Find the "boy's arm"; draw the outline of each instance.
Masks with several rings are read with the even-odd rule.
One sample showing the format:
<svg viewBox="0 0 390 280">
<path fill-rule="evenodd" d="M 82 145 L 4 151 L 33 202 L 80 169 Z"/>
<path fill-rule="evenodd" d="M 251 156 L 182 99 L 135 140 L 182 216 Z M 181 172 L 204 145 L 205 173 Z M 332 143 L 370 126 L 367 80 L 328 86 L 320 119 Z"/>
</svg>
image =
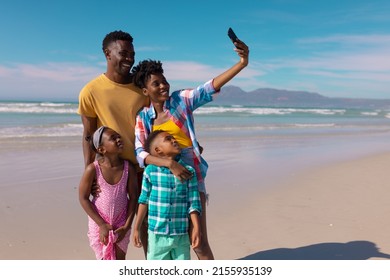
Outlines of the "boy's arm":
<svg viewBox="0 0 390 280">
<path fill-rule="evenodd" d="M 140 231 L 142 223 L 147 213 L 147 204 L 139 204 L 137 214 L 134 231 L 133 234 L 133 242 L 134 246 L 139 248 L 142 247 L 142 244 L 140 236 Z"/>
<path fill-rule="evenodd" d="M 201 243 L 200 225 L 199 212 L 195 211 L 194 211 L 190 213 L 190 218 L 193 226 L 191 236 L 191 245 L 193 249 L 195 249 L 199 247 Z"/>
<path fill-rule="evenodd" d="M 91 189 L 92 183 L 96 176 L 95 170 L 95 166 L 93 164 L 89 164 L 85 170 L 79 185 L 79 201 L 82 207 L 89 217 L 99 226 L 100 230 L 100 240 L 106 245 L 108 241 L 108 232 L 112 229 L 111 225 L 106 223 L 103 219 L 95 210 L 89 198 L 91 194 Z"/>
<path fill-rule="evenodd" d="M 141 193 L 138 200 L 138 208 L 136 218 L 133 235 L 133 242 L 134 246 L 138 247 L 142 247 L 142 244 L 140 236 L 140 231 L 143 221 L 145 218 L 147 214 L 148 210 L 148 206 L 150 194 L 152 188 L 152 184 L 149 180 L 149 167 L 147 167 L 144 171 L 143 179 L 142 184 L 142 188 Z"/>
<path fill-rule="evenodd" d="M 189 198 L 188 205 L 189 213 L 190 217 L 193 227 L 191 237 L 191 245 L 194 249 L 200 246 L 201 237 L 200 228 L 200 220 L 199 216 L 201 213 L 201 205 L 199 193 L 198 188 L 198 183 L 196 174 L 193 168 L 188 167 L 194 174 L 192 178 L 188 182 L 188 193 L 189 191 L 188 198 Z"/>
<path fill-rule="evenodd" d="M 243 42 L 238 39 L 236 43 L 234 43 L 236 47 L 235 51 L 236 51 L 240 58 L 240 61 L 238 62 L 229 69 L 213 79 L 213 85 L 216 91 L 219 91 L 221 87 L 231 80 L 234 77 L 243 69 L 248 65 L 249 61 L 249 49 L 247 45 Z"/>
</svg>

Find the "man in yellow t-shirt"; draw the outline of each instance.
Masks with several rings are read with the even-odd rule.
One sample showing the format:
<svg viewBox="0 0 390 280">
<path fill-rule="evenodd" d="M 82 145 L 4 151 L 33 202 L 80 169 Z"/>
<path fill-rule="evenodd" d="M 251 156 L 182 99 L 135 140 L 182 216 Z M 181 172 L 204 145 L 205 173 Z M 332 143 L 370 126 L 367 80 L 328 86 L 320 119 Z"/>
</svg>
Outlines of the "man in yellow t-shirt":
<svg viewBox="0 0 390 280">
<path fill-rule="evenodd" d="M 89 139 L 96 129 L 102 125 L 107 126 L 118 132 L 122 137 L 124 144 L 124 150 L 122 157 L 127 160 L 131 161 L 134 165 L 138 165 L 134 153 L 134 131 L 136 115 L 141 108 L 149 105 L 149 100 L 142 94 L 141 90 L 132 84 L 130 70 L 134 63 L 134 58 L 135 54 L 133 44 L 133 39 L 130 34 L 122 31 L 115 31 L 106 35 L 103 41 L 103 51 L 105 55 L 107 63 L 107 68 L 106 73 L 100 75 L 86 84 L 80 92 L 78 113 L 81 117 L 83 125 L 83 150 L 85 166 L 94 161 L 95 155 L 89 145 Z"/>
<path fill-rule="evenodd" d="M 130 34 L 122 31 L 113 31 L 105 36 L 102 46 L 103 51 L 106 58 L 107 65 L 106 72 L 87 83 L 80 92 L 78 114 L 80 114 L 83 126 L 83 138 L 82 143 L 85 167 L 95 160 L 95 154 L 90 147 L 89 140 L 98 127 L 103 125 L 111 128 L 121 135 L 124 145 L 122 157 L 131 162 L 137 167 L 138 173 L 138 177 L 139 193 L 142 180 L 142 170 L 138 165 L 134 150 L 135 134 L 134 130 L 136 117 L 137 112 L 142 108 L 149 105 L 149 99 L 143 95 L 141 90 L 132 84 L 132 79 L 130 71 L 134 63 L 135 52 L 133 45 L 133 39 Z M 145 226 L 145 230 L 141 237 L 146 245 L 147 243 L 147 232 Z M 144 250 L 145 255 L 147 250 L 145 245 Z"/>
</svg>

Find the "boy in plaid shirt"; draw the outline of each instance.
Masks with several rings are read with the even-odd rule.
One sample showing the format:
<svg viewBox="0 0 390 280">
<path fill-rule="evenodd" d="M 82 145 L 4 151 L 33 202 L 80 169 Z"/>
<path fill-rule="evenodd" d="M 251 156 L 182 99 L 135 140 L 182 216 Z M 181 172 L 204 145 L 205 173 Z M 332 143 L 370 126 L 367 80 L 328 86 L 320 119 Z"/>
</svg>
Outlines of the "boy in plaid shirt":
<svg viewBox="0 0 390 280">
<path fill-rule="evenodd" d="M 193 175 L 189 180 L 182 181 L 173 175 L 169 168 L 150 164 L 145 167 L 141 194 L 138 201 L 139 205 L 138 212 L 133 237 L 133 242 L 136 247 L 143 247 L 140 238 L 140 230 L 142 222 L 147 214 L 148 216 L 148 241 L 147 260 L 190 260 L 190 247 L 196 249 L 200 244 L 200 221 L 199 216 L 201 212 L 201 206 L 195 171 L 191 166 L 184 164 L 179 158 L 178 162 L 187 168 Z M 181 149 L 175 138 L 168 133 L 162 130 L 155 130 L 149 135 L 145 144 L 146 151 L 152 155 L 164 158 L 175 159 L 180 155 Z M 189 225 L 189 218 L 192 223 L 191 236 L 191 241 L 188 233 Z"/>
</svg>

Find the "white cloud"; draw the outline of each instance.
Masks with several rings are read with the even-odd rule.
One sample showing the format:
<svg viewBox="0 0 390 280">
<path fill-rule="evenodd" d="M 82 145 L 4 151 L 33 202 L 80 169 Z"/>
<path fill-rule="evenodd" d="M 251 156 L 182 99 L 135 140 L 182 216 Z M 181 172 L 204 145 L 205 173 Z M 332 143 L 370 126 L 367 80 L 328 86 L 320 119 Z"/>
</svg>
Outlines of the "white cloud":
<svg viewBox="0 0 390 280">
<path fill-rule="evenodd" d="M 105 65 L 98 63 L 97 66 L 88 66 L 72 63 L 55 63 L 51 62 L 37 65 L 31 64 L 15 64 L 11 66 L 0 65 L 0 83 L 3 85 L 0 93 L 0 98 L 25 98 L 29 97 L 40 98 L 50 98 L 63 96 L 69 98 L 77 99 L 78 93 L 81 88 L 84 84 L 104 71 Z M 190 87 L 211 79 L 225 71 L 230 67 L 222 68 L 190 61 L 167 61 L 163 63 L 166 77 L 172 85 L 177 85 L 177 88 Z M 264 74 L 264 73 L 250 66 L 236 76 L 230 84 L 236 85 L 248 90 L 257 88 L 259 84 L 255 78 Z"/>
<path fill-rule="evenodd" d="M 167 61 L 163 63 L 164 73 L 168 81 L 183 81 L 204 82 L 211 79 L 224 72 L 230 67 L 222 68 L 190 61 Z M 250 66 L 249 66 L 239 73 L 234 79 L 239 78 L 245 80 L 250 80 L 254 78 L 265 74 L 261 71 Z"/>
<path fill-rule="evenodd" d="M 351 53 L 353 52 L 348 53 L 340 52 L 329 53 L 304 57 L 297 59 L 290 59 L 292 58 L 274 60 L 272 64 L 274 68 L 285 68 L 308 69 L 326 70 L 341 71 L 362 72 L 372 71 L 377 72 L 390 72 L 390 49 L 388 50 L 379 51 L 368 53 L 359 52 Z"/>
<path fill-rule="evenodd" d="M 264 60 L 258 63 L 258 68 L 266 72 L 262 79 L 271 81 L 272 87 L 299 90 L 307 90 L 317 92 L 326 96 L 390 98 L 390 35 L 386 34 L 356 35 L 347 35 L 337 34 L 332 36 L 304 38 L 296 41 L 297 45 L 292 45 L 288 56 Z"/>
<path fill-rule="evenodd" d="M 80 81 L 84 80 L 89 79 L 94 76 L 101 70 L 94 67 L 80 65 L 76 64 L 66 63 L 47 63 L 39 65 L 29 64 L 16 64 L 15 66 L 11 67 L 4 68 L 5 75 L 10 74 L 14 75 L 16 74 L 23 79 L 38 79 L 56 81 L 60 82 L 73 81 Z"/>
<path fill-rule="evenodd" d="M 332 35 L 334 36 L 299 39 L 298 43 L 308 49 L 312 48 L 316 50 L 315 52 L 307 52 L 293 58 L 289 57 L 265 61 L 263 69 L 275 73 L 283 71 L 291 73 L 295 77 L 299 76 L 300 78 L 309 81 L 315 78 L 318 82 L 320 78 L 329 83 L 344 80 L 344 87 L 348 82 L 354 90 L 355 88 L 351 85 L 357 81 L 366 81 L 362 86 L 369 86 L 366 88 L 360 88 L 360 91 L 369 91 L 374 88 L 369 83 L 384 83 L 381 87 L 381 95 L 385 92 L 384 87 L 390 88 L 390 35 L 370 35 L 366 36 L 360 35 Z M 328 47 L 327 43 L 335 43 L 337 47 Z"/>
<path fill-rule="evenodd" d="M 60 99 L 71 99 L 76 100 L 79 92 L 82 86 L 91 79 L 103 72 L 103 68 L 82 65 L 70 63 L 46 63 L 37 65 L 31 64 L 15 64 L 11 66 L 0 65 L 0 83 L 2 86 L 0 93 L 0 99 L 43 99 L 47 98 Z"/>
<path fill-rule="evenodd" d="M 329 96 L 352 97 L 363 97 L 369 93 L 379 98 L 390 98 L 390 35 L 352 36 L 335 35 L 322 38 L 311 38 L 301 39 L 298 45 L 312 46 L 317 45 L 316 52 L 306 52 L 302 55 L 294 57 L 284 57 L 259 61 L 251 60 L 249 65 L 232 80 L 228 84 L 238 86 L 247 91 L 263 87 L 269 87 L 312 91 Z M 78 93 L 84 84 L 101 73 L 105 71 L 105 63 L 96 61 L 92 66 L 83 64 L 71 63 L 56 63 L 0 65 L 0 99 L 7 98 L 31 96 L 38 98 L 66 97 L 77 99 Z M 192 61 L 163 61 L 165 74 L 173 89 L 192 87 L 211 79 L 225 71 L 234 63 L 225 67 L 218 67 Z M 323 44 L 334 43 L 339 46 L 333 49 L 321 48 Z"/>
</svg>

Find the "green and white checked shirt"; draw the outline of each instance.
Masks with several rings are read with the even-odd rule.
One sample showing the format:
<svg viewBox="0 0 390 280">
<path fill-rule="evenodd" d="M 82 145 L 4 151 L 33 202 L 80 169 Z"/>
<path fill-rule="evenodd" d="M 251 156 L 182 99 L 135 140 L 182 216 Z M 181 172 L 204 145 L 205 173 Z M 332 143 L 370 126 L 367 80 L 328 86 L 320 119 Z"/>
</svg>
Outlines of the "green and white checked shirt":
<svg viewBox="0 0 390 280">
<path fill-rule="evenodd" d="M 169 168 L 152 165 L 148 165 L 144 171 L 141 194 L 138 201 L 139 203 L 148 205 L 148 229 L 156 234 L 169 235 L 180 235 L 188 233 L 189 219 L 189 214 L 195 211 L 201 214 L 201 206 L 195 171 L 191 166 L 186 165 L 179 159 L 179 163 L 186 167 L 193 175 L 189 180 L 182 182 L 173 175 Z"/>
</svg>

